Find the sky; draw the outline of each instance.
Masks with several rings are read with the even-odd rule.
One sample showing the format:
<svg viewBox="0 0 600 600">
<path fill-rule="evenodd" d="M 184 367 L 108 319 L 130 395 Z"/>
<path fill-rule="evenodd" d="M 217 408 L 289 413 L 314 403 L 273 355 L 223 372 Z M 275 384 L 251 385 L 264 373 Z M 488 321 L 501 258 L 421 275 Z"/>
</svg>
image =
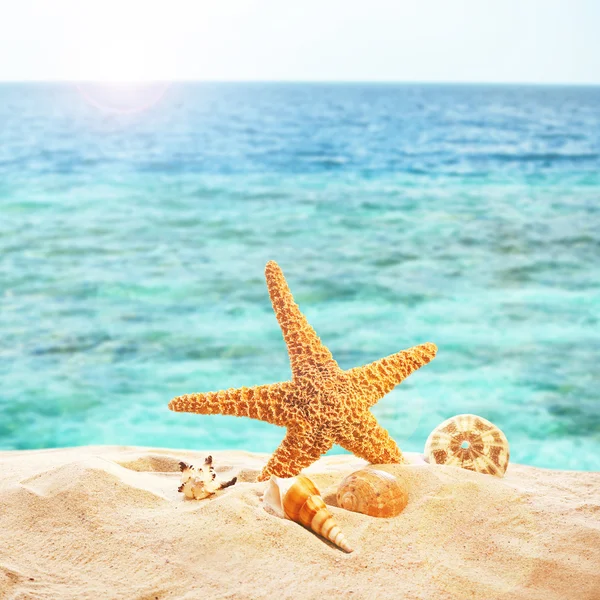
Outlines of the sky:
<svg viewBox="0 0 600 600">
<path fill-rule="evenodd" d="M 9 0 L 0 4 L 0 81 L 47 80 L 122 81 L 189 80 L 481 82 L 574 83 L 600 84 L 600 0 L 159 0 Z"/>
</svg>

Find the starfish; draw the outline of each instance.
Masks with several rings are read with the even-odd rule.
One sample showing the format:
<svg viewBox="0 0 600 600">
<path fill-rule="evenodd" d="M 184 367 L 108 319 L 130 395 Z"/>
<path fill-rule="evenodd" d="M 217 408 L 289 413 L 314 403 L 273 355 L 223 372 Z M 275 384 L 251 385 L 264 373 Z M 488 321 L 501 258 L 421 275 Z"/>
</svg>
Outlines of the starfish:
<svg viewBox="0 0 600 600">
<path fill-rule="evenodd" d="M 381 427 L 369 409 L 415 370 L 428 363 L 434 358 L 438 347 L 431 343 L 422 344 L 386 357 L 364 366 L 342 371 L 327 347 L 323 344 L 295 302 L 280 267 L 273 261 L 269 261 L 265 271 L 269 295 L 287 347 L 292 371 L 292 380 L 284 382 L 212 392 L 188 394 L 176 397 L 168 404 L 172 411 L 206 414 L 217 414 L 249 417 L 287 428 L 287 434 L 258 477 L 259 482 L 272 476 L 292 477 L 314 462 L 335 444 L 374 464 L 402 463 L 403 459 L 401 451 L 385 429 Z"/>
</svg>

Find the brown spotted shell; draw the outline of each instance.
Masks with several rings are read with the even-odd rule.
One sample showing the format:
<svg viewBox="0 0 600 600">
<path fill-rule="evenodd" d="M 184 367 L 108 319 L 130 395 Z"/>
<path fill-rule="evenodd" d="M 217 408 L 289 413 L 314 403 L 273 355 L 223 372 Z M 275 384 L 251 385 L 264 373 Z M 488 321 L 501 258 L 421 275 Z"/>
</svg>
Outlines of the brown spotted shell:
<svg viewBox="0 0 600 600">
<path fill-rule="evenodd" d="M 397 515 L 406 507 L 408 500 L 408 494 L 405 486 L 400 483 L 396 477 L 384 471 L 366 468 L 355 472 L 347 476 L 340 484 L 338 488 L 336 498 L 338 506 L 344 509 L 365 514 L 371 516 L 389 518 Z"/>
<path fill-rule="evenodd" d="M 426 460 L 431 463 L 455 466 L 479 472 L 502 477 L 507 469 L 510 454 L 508 441 L 504 434 L 497 426 L 483 418 L 472 414 L 462 414 L 448 419 L 435 428 L 427 439 L 424 452 Z"/>
</svg>

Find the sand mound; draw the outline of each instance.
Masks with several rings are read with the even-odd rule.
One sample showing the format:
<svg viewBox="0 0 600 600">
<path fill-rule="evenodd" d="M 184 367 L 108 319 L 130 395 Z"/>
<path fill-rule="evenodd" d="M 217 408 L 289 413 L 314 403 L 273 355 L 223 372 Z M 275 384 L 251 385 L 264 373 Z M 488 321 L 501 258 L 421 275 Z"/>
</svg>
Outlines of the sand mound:
<svg viewBox="0 0 600 600">
<path fill-rule="evenodd" d="M 408 506 L 397 519 L 377 519 L 336 508 L 335 489 L 342 477 L 366 463 L 349 455 L 325 457 L 305 471 L 320 489 L 355 552 L 347 555 L 293 522 L 277 518 L 263 509 L 261 496 L 266 484 L 253 482 L 268 457 L 244 452 L 212 452 L 216 469 L 224 479 L 238 475 L 238 484 L 205 501 L 185 501 L 177 491 L 180 461 L 201 462 L 207 454 L 182 451 L 92 447 L 49 451 L 0 453 L 0 598 L 61 599 L 121 598 L 142 600 L 176 598 L 434 598 L 529 599 L 600 598 L 600 473 L 559 472 L 511 465 L 504 480 L 449 467 L 430 466 L 413 454 L 410 465 L 381 467 L 406 481 L 410 489 Z"/>
</svg>

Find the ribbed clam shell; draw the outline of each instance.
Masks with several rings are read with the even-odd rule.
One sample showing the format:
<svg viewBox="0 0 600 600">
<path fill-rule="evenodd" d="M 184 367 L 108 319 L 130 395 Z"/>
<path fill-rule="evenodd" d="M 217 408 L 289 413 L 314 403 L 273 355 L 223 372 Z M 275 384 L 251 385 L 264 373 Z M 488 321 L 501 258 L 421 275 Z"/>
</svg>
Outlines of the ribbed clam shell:
<svg viewBox="0 0 600 600">
<path fill-rule="evenodd" d="M 262 500 L 271 507 L 275 512 L 303 525 L 347 552 L 353 551 L 320 495 L 319 491 L 311 480 L 305 476 L 301 475 L 293 478 L 285 479 L 272 476 Z"/>
<path fill-rule="evenodd" d="M 483 418 L 472 414 L 462 414 L 448 419 L 435 428 L 426 441 L 424 453 L 427 460 L 431 463 L 455 466 L 500 477 L 504 475 L 508 465 L 510 455 L 508 442 L 506 436 L 497 426 Z"/>
<path fill-rule="evenodd" d="M 398 515 L 406 506 L 408 501 L 408 493 L 404 486 L 392 475 L 384 471 L 366 468 L 355 472 L 347 476 L 339 485 L 336 497 L 338 506 L 344 509 L 365 514 L 370 516 L 388 518 Z"/>
</svg>

